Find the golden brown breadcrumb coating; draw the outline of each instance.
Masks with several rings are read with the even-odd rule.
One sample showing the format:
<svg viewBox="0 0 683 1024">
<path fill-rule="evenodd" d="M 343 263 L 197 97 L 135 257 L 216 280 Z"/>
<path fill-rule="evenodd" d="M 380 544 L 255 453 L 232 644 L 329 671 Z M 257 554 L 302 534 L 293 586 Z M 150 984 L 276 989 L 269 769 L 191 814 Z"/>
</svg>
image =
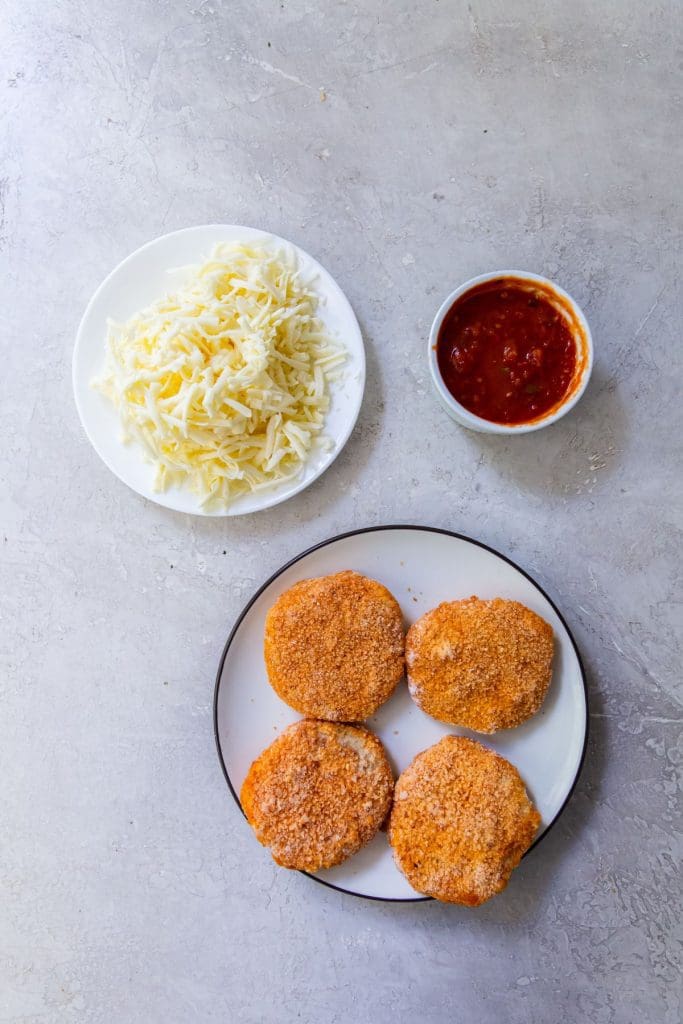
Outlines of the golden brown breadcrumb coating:
<svg viewBox="0 0 683 1024">
<path fill-rule="evenodd" d="M 550 683 L 552 673 L 553 633 L 550 624 L 519 602 L 501 599 L 485 600 L 471 597 L 465 600 L 444 603 L 422 616 L 409 630 L 406 641 L 407 676 L 411 695 L 420 708 L 439 720 L 487 733 L 520 725 L 540 708 Z"/>
<path fill-rule="evenodd" d="M 541 819 L 529 798 L 516 768 L 503 758 L 476 741 L 463 737 L 447 736 L 417 756 L 397 780 L 389 827 L 389 837 L 397 864 L 416 891 L 443 901 L 477 906 L 504 889 L 513 870 L 533 841 Z"/>
<path fill-rule="evenodd" d="M 362 721 L 374 713 L 391 695 L 404 671 L 404 636 L 402 616 L 398 603 L 384 586 L 355 572 L 345 571 L 329 576 L 301 581 L 280 596 L 266 617 L 264 652 L 269 681 L 282 700 L 303 715 L 333 721 Z"/>
<path fill-rule="evenodd" d="M 379 739 L 363 727 L 307 720 L 290 725 L 253 763 L 243 784 L 240 797 L 243 810 L 259 841 L 270 849 L 274 860 L 284 867 L 314 872 L 338 864 L 353 854 L 374 837 L 387 816 L 393 794 L 393 775 L 383 747 Z"/>
</svg>

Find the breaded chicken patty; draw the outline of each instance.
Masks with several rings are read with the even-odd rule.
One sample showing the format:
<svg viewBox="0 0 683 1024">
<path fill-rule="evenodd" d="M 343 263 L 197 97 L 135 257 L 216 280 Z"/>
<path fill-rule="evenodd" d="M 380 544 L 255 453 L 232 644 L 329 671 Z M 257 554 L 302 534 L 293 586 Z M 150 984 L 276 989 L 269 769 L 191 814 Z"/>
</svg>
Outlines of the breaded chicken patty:
<svg viewBox="0 0 683 1024">
<path fill-rule="evenodd" d="M 402 616 L 398 603 L 383 585 L 351 570 L 332 575 L 300 581 L 280 596 L 268 613 L 266 620 L 264 652 L 269 681 L 282 700 L 304 716 L 334 721 L 362 721 L 374 713 L 391 695 L 404 672 L 404 636 Z"/>
<path fill-rule="evenodd" d="M 240 797 L 243 810 L 260 843 L 270 848 L 274 860 L 284 867 L 312 872 L 338 864 L 355 853 L 375 835 L 387 816 L 393 794 L 393 774 L 380 740 L 363 727 L 304 719 L 290 726 L 253 762 L 243 784 Z"/>
<path fill-rule="evenodd" d="M 506 760 L 476 741 L 463 737 L 447 736 L 417 756 L 397 780 L 389 827 L 389 837 L 397 864 L 413 887 L 419 892 L 443 901 L 477 906 L 504 889 L 513 870 L 533 841 L 541 819 L 529 798 L 516 768 Z"/>
<path fill-rule="evenodd" d="M 406 641 L 407 676 L 411 695 L 421 709 L 441 721 L 489 733 L 519 725 L 538 711 L 548 690 L 552 674 L 553 628 L 538 615 L 518 602 L 500 599 L 487 600 L 471 597 L 465 600 L 444 603 L 422 616 L 409 630 Z"/>
</svg>

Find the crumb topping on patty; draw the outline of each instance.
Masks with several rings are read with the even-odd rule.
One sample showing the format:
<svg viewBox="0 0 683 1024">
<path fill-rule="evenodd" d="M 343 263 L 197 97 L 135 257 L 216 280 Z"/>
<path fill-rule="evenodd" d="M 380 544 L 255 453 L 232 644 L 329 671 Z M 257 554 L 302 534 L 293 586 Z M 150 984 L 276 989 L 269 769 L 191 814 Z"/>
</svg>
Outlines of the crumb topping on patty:
<svg viewBox="0 0 683 1024">
<path fill-rule="evenodd" d="M 532 842 L 541 820 L 529 798 L 517 769 L 505 759 L 476 741 L 463 737 L 447 736 L 417 756 L 397 780 L 389 827 L 389 837 L 397 864 L 417 891 L 443 901 L 477 906 L 504 889 L 512 872 Z"/>
<path fill-rule="evenodd" d="M 328 722 L 305 720 L 290 725 L 253 763 L 242 786 L 241 801 L 244 812 L 259 841 L 270 849 L 275 862 L 285 867 L 312 872 L 338 864 L 356 852 L 376 834 L 387 816 L 393 793 L 393 775 L 381 741 L 365 728 Z"/>
<path fill-rule="evenodd" d="M 301 581 L 280 596 L 268 613 L 266 620 L 264 652 L 269 681 L 280 697 L 302 715 L 334 721 L 362 721 L 374 713 L 391 695 L 404 672 L 404 636 L 402 615 L 398 604 L 385 586 L 352 570 L 323 577 Z"/>
<path fill-rule="evenodd" d="M 465 600 L 444 603 L 422 616 L 409 630 L 406 641 L 406 659 L 409 690 L 414 700 L 425 712 L 442 721 L 489 733 L 521 724 L 540 708 L 550 683 L 552 673 L 553 633 L 549 624 L 534 612 L 519 602 L 501 599 L 485 600 L 471 597 Z"/>
</svg>

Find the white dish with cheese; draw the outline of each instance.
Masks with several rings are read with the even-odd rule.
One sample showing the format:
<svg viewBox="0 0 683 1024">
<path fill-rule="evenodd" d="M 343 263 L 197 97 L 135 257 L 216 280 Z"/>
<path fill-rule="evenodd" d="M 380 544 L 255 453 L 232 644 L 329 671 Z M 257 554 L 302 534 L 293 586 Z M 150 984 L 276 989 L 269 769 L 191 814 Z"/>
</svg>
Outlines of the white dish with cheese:
<svg viewBox="0 0 683 1024">
<path fill-rule="evenodd" d="M 256 229 L 229 225 L 212 225 L 179 231 L 148 243 L 119 265 L 94 294 L 81 322 L 74 351 L 73 376 L 76 402 L 86 433 L 100 456 L 118 477 L 144 497 L 178 511 L 207 515 L 235 515 L 270 507 L 301 491 L 330 465 L 352 432 L 360 407 L 365 379 L 365 360 L 361 332 L 351 307 L 335 281 L 312 257 L 291 243 Z"/>
</svg>

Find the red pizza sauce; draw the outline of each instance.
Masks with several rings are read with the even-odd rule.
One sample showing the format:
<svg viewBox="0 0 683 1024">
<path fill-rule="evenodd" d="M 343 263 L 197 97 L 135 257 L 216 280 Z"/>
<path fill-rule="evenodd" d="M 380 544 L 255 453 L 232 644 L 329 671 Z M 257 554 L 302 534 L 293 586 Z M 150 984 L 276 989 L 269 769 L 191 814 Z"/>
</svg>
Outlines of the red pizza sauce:
<svg viewBox="0 0 683 1024">
<path fill-rule="evenodd" d="M 494 279 L 474 287 L 458 298 L 446 314 L 438 334 L 436 352 L 439 369 L 445 385 L 455 399 L 473 414 L 496 423 L 517 425 L 536 420 L 558 405 L 568 393 L 577 373 L 577 342 L 571 324 L 561 310 L 565 303 L 560 296 L 537 283 L 511 277 Z"/>
</svg>

